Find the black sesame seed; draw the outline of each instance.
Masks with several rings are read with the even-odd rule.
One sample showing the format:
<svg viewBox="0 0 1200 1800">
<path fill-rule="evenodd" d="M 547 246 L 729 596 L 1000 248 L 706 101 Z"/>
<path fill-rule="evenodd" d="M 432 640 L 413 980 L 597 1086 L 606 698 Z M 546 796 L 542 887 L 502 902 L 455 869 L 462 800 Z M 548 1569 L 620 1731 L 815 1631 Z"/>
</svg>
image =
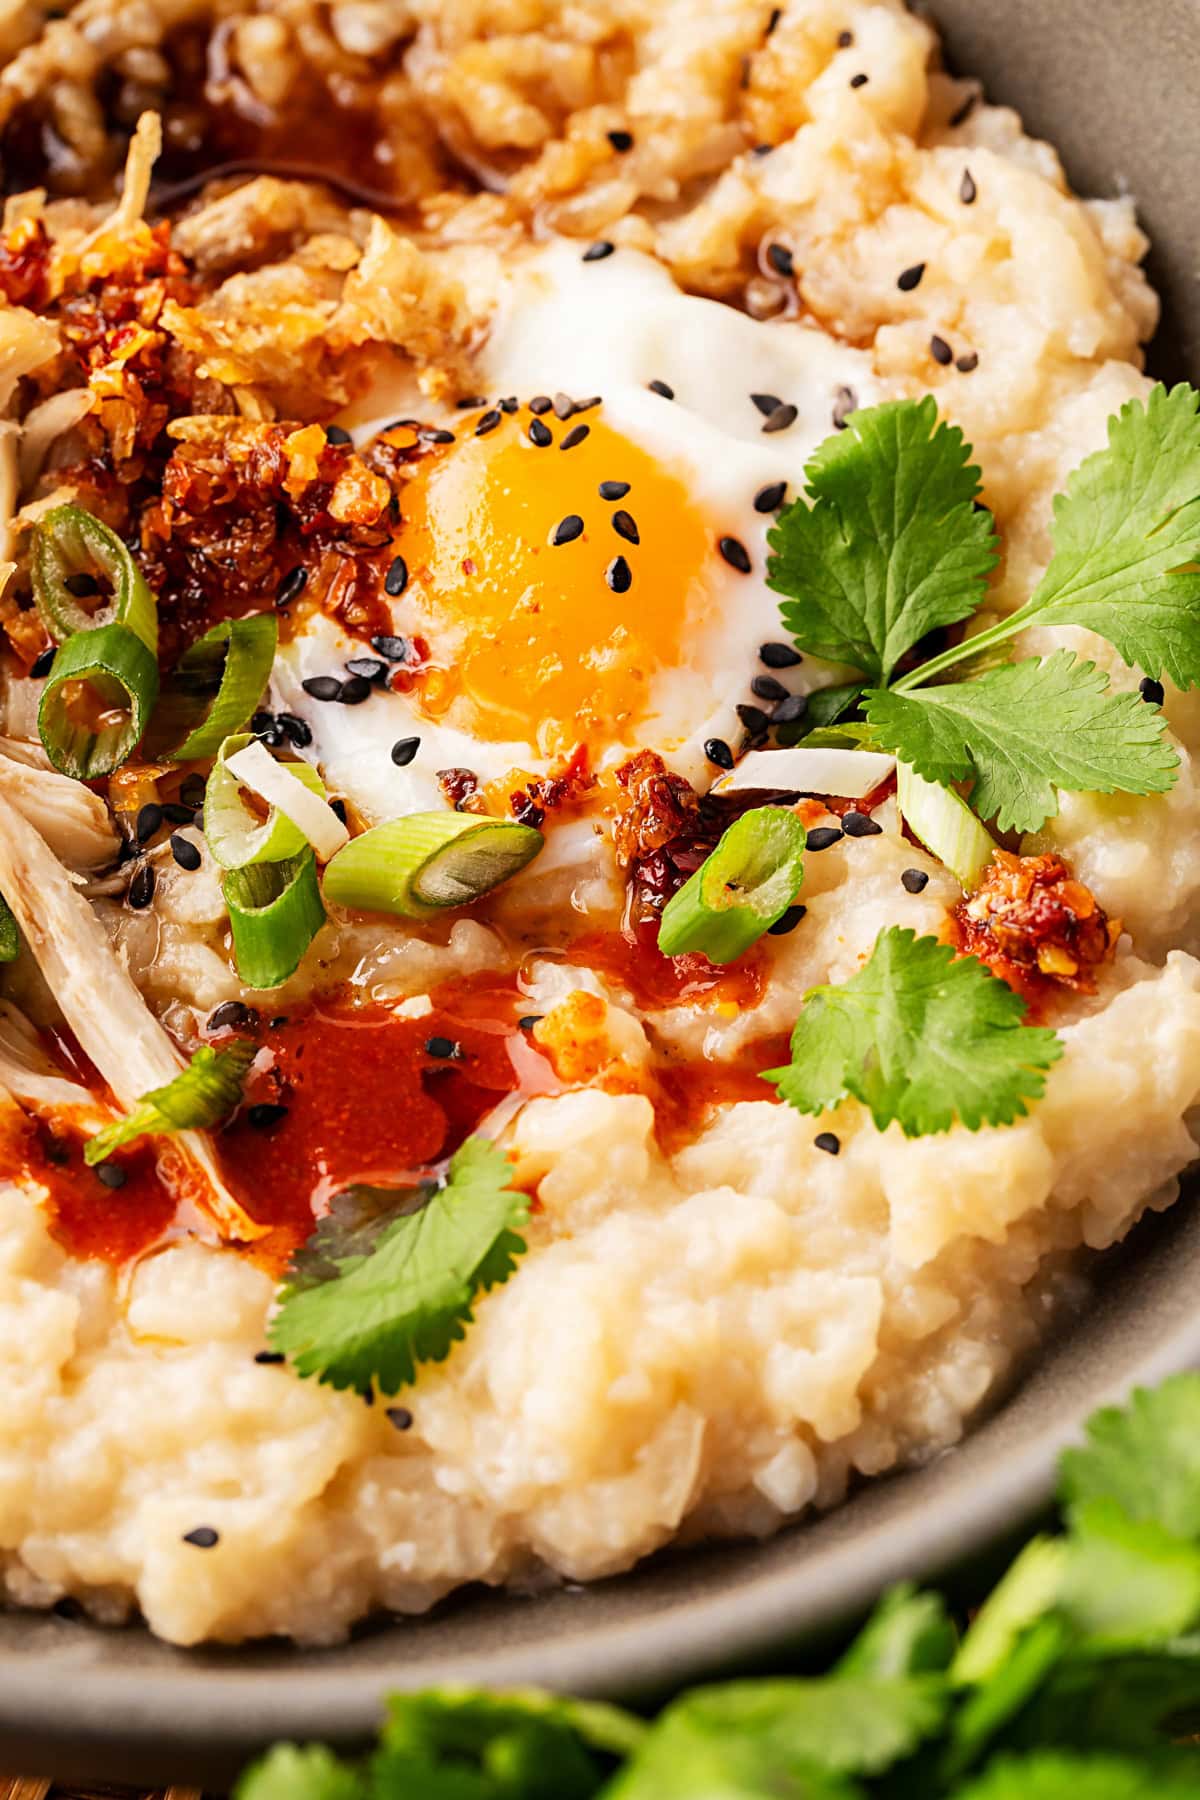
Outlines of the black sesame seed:
<svg viewBox="0 0 1200 1800">
<path fill-rule="evenodd" d="M 102 1184 L 110 1189 L 115 1190 L 124 1186 L 128 1178 L 128 1171 L 119 1165 L 108 1163 L 103 1163 L 96 1168 L 97 1177 Z"/>
<path fill-rule="evenodd" d="M 312 698 L 321 702 L 332 702 L 339 698 L 343 684 L 337 677 L 326 675 L 303 679 L 301 683 L 302 689 Z"/>
<path fill-rule="evenodd" d="M 832 413 L 832 422 L 835 430 L 845 430 L 849 418 L 858 408 L 857 396 L 853 389 L 843 386 L 838 391 Z"/>
<path fill-rule="evenodd" d="M 838 34 L 836 42 L 839 48 L 844 48 L 851 47 L 854 41 L 854 35 L 852 31 L 848 29 L 843 29 Z"/>
<path fill-rule="evenodd" d="M 308 571 L 298 564 L 283 576 L 277 586 L 275 594 L 275 604 L 279 607 L 286 607 L 299 598 L 308 583 Z"/>
<path fill-rule="evenodd" d="M 794 258 L 792 253 L 784 244 L 772 243 L 766 250 L 766 260 L 775 273 L 789 280 L 794 275 Z"/>
<path fill-rule="evenodd" d="M 958 371 L 965 374 L 972 372 L 977 368 L 979 361 L 979 356 L 977 352 L 968 352 L 958 357 L 955 365 Z"/>
<path fill-rule="evenodd" d="M 573 403 L 575 415 L 594 409 L 602 403 L 602 396 L 597 395 L 581 400 L 577 400 Z"/>
<path fill-rule="evenodd" d="M 341 683 L 337 699 L 342 705 L 357 705 L 362 703 L 369 697 L 372 690 L 372 683 L 360 675 L 354 674 Z"/>
<path fill-rule="evenodd" d="M 758 698 L 770 701 L 779 701 L 788 698 L 788 691 L 781 682 L 771 675 L 761 675 L 753 678 L 751 685 L 751 690 Z"/>
<path fill-rule="evenodd" d="M 277 715 L 277 723 L 288 740 L 294 747 L 304 748 L 312 744 L 313 733 L 307 722 L 291 712 L 282 712 Z"/>
<path fill-rule="evenodd" d="M 334 798 L 328 802 L 330 809 L 343 825 L 347 824 L 347 810 L 345 801 L 340 798 Z"/>
<path fill-rule="evenodd" d="M 853 89 L 858 89 L 867 84 L 869 78 L 867 74 L 860 72 L 851 78 L 849 85 Z"/>
<path fill-rule="evenodd" d="M 761 709 L 749 704 L 742 703 L 737 705 L 735 709 L 738 717 L 746 731 L 754 738 L 765 736 L 770 726 L 768 715 Z"/>
<path fill-rule="evenodd" d="M 400 1406 L 393 1406 L 385 1409 L 385 1415 L 388 1420 L 397 1430 L 406 1431 L 410 1429 L 414 1422 L 414 1416 L 410 1409 Z"/>
<path fill-rule="evenodd" d="M 1139 683 L 1139 692 L 1144 701 L 1152 705 L 1161 706 L 1164 700 L 1164 687 L 1159 681 L 1144 676 Z"/>
<path fill-rule="evenodd" d="M 519 407 L 519 401 L 515 395 L 511 395 L 503 397 L 499 400 L 498 405 L 501 412 L 507 415 L 515 414 Z"/>
<path fill-rule="evenodd" d="M 476 395 L 461 398 L 455 403 L 458 410 L 474 410 L 488 406 L 488 397 Z"/>
<path fill-rule="evenodd" d="M 929 878 L 928 872 L 914 868 L 908 868 L 901 874 L 901 884 L 908 893 L 915 895 L 921 893 L 928 884 Z"/>
<path fill-rule="evenodd" d="M 287 1116 L 287 1107 L 277 1103 L 261 1102 L 250 1106 L 247 1110 L 247 1121 L 254 1130 L 266 1130 L 277 1124 Z"/>
<path fill-rule="evenodd" d="M 772 9 L 764 34 L 764 38 L 770 38 L 779 24 L 783 11 L 783 7 L 777 6 Z"/>
<path fill-rule="evenodd" d="M 625 593 L 630 589 L 632 582 L 632 574 L 629 563 L 623 555 L 619 555 L 610 562 L 605 571 L 605 579 L 608 586 L 614 593 Z"/>
<path fill-rule="evenodd" d="M 635 521 L 630 513 L 623 509 L 618 509 L 612 516 L 611 523 L 618 536 L 635 545 L 640 544 L 640 535 Z"/>
<path fill-rule="evenodd" d="M 759 647 L 759 659 L 766 667 L 776 669 L 794 667 L 802 661 L 802 655 L 790 645 L 777 642 L 766 642 Z"/>
<path fill-rule="evenodd" d="M 624 498 L 630 491 L 630 484 L 627 482 L 607 480 L 600 483 L 598 487 L 599 496 L 606 501 L 614 501 Z"/>
<path fill-rule="evenodd" d="M 606 135 L 611 146 L 619 154 L 624 154 L 632 149 L 634 142 L 633 134 L 626 129 L 616 129 L 609 131 Z"/>
<path fill-rule="evenodd" d="M 38 654 L 30 668 L 30 675 L 34 678 L 40 678 L 49 674 L 53 666 L 56 657 L 57 651 L 55 646 L 49 646 Z"/>
<path fill-rule="evenodd" d="M 559 521 L 552 532 L 550 540 L 552 546 L 565 545 L 578 539 L 584 531 L 584 522 L 581 516 L 576 514 L 569 514 Z"/>
<path fill-rule="evenodd" d="M 462 1060 L 464 1053 L 461 1044 L 447 1037 L 438 1035 L 426 1040 L 425 1051 L 431 1057 L 438 1060 Z"/>
<path fill-rule="evenodd" d="M 840 1149 L 840 1141 L 836 1134 L 829 1132 L 821 1132 L 813 1139 L 814 1147 L 833 1156 L 838 1156 Z"/>
<path fill-rule="evenodd" d="M 192 810 L 203 803 L 205 791 L 205 779 L 197 773 L 190 773 L 182 782 L 179 790 L 181 803 Z"/>
<path fill-rule="evenodd" d="M 419 736 L 410 736 L 396 741 L 391 748 L 391 759 L 397 767 L 404 767 L 410 765 L 417 753 L 421 741 Z"/>
<path fill-rule="evenodd" d="M 675 391 L 666 382 L 659 379 L 653 379 L 647 383 L 648 390 L 668 400 L 675 400 Z"/>
<path fill-rule="evenodd" d="M 612 255 L 616 247 L 610 240 L 596 240 L 583 252 L 582 261 L 588 263 L 603 260 Z"/>
<path fill-rule="evenodd" d="M 399 597 L 405 590 L 409 577 L 408 567 L 403 556 L 397 555 L 390 564 L 384 580 L 384 591 L 390 597 Z"/>
<path fill-rule="evenodd" d="M 795 404 L 788 403 L 779 406 L 765 419 L 761 428 L 763 433 L 775 433 L 789 428 L 795 421 L 798 415 L 798 409 Z"/>
<path fill-rule="evenodd" d="M 977 185 L 969 169 L 965 169 L 960 183 L 959 194 L 960 201 L 965 205 L 970 205 L 974 203 L 977 197 Z"/>
<path fill-rule="evenodd" d="M 163 822 L 163 812 L 161 806 L 154 802 L 149 802 L 140 808 L 136 818 L 135 829 L 135 840 L 140 845 L 147 843 L 161 827 Z"/>
<path fill-rule="evenodd" d="M 256 1364 L 266 1366 L 282 1364 L 286 1359 L 283 1353 L 267 1350 L 256 1352 L 253 1359 Z"/>
<path fill-rule="evenodd" d="M 518 1021 L 519 1028 L 526 1031 L 530 1030 L 545 1016 L 540 1014 L 534 1015 L 523 1015 Z"/>
<path fill-rule="evenodd" d="M 562 391 L 558 391 L 553 398 L 552 405 L 556 417 L 561 421 L 565 421 L 572 417 L 577 408 L 575 400 L 569 395 Z"/>
<path fill-rule="evenodd" d="M 268 1022 L 271 1029 L 279 1029 L 288 1024 L 289 1020 L 287 1015 L 278 1015 L 272 1017 Z"/>
<path fill-rule="evenodd" d="M 845 835 L 854 838 L 858 838 L 881 834 L 882 828 L 873 818 L 855 809 L 850 809 L 843 815 L 842 824 Z"/>
<path fill-rule="evenodd" d="M 768 928 L 768 935 L 782 936 L 790 933 L 806 915 L 807 907 L 802 904 L 790 906 L 773 925 Z"/>
<path fill-rule="evenodd" d="M 980 98 L 978 91 L 970 93 L 967 97 L 951 116 L 948 121 L 949 128 L 956 128 L 965 123 L 975 109 Z"/>
<path fill-rule="evenodd" d="M 528 437 L 533 444 L 538 447 L 549 447 L 553 442 L 552 432 L 540 419 L 536 417 L 531 420 L 528 430 Z"/>
<path fill-rule="evenodd" d="M 478 421 L 475 427 L 475 436 L 481 436 L 486 435 L 498 427 L 502 419 L 501 411 L 497 408 L 485 412 Z"/>
<path fill-rule="evenodd" d="M 443 445 L 455 442 L 455 434 L 444 428 L 423 428 L 417 434 L 422 443 Z"/>
<path fill-rule="evenodd" d="M 251 716 L 250 727 L 253 733 L 260 736 L 266 736 L 276 732 L 276 717 L 272 712 L 265 710 L 258 710 Z"/>
<path fill-rule="evenodd" d="M 193 872 L 201 866 L 202 858 L 200 850 L 194 843 L 178 834 L 172 834 L 168 840 L 174 860 L 179 867 L 188 872 Z"/>
<path fill-rule="evenodd" d="M 784 403 L 777 395 L 755 392 L 748 397 L 761 414 L 768 416 Z"/>
<path fill-rule="evenodd" d="M 217 1006 L 206 1021 L 206 1028 L 210 1033 L 225 1029 L 256 1029 L 260 1021 L 258 1012 L 240 1001 L 230 1000 Z"/>
<path fill-rule="evenodd" d="M 377 682 L 388 673 L 386 662 L 377 658 L 355 657 L 346 662 L 345 667 L 350 674 L 361 677 L 371 682 Z"/>
<path fill-rule="evenodd" d="M 734 768 L 734 757 L 731 749 L 727 742 L 718 738 L 710 738 L 704 742 L 704 752 L 707 760 L 717 767 L 727 771 Z"/>
<path fill-rule="evenodd" d="M 163 804 L 162 808 L 164 819 L 173 824 L 191 824 L 195 809 L 177 802 L 169 802 Z"/>
<path fill-rule="evenodd" d="M 529 410 L 535 415 L 542 415 L 551 411 L 553 406 L 553 400 L 548 396 L 543 394 L 534 396 L 529 402 Z"/>
<path fill-rule="evenodd" d="M 953 352 L 950 345 L 939 334 L 935 334 L 931 337 L 929 347 L 930 353 L 935 361 L 942 366 L 948 366 L 953 360 Z"/>
<path fill-rule="evenodd" d="M 808 697 L 803 694 L 791 694 L 774 708 L 771 722 L 776 725 L 795 723 L 806 714 L 808 706 Z"/>
<path fill-rule="evenodd" d="M 219 1534 L 214 1528 L 207 1526 L 199 1526 L 184 1534 L 182 1541 L 196 1547 L 206 1549 L 214 1547 L 219 1543 Z"/>
<path fill-rule="evenodd" d="M 396 663 L 404 662 L 407 656 L 408 646 L 407 640 L 403 637 L 383 634 L 375 636 L 370 640 L 372 648 L 387 661 Z"/>
<path fill-rule="evenodd" d="M 571 428 L 560 441 L 559 446 L 560 450 L 568 450 L 583 442 L 589 434 L 590 428 L 586 423 L 580 423 Z"/>
<path fill-rule="evenodd" d="M 904 292 L 911 292 L 919 286 L 925 272 L 926 264 L 922 262 L 904 269 L 897 279 L 897 287 Z"/>
<path fill-rule="evenodd" d="M 764 514 L 774 512 L 782 505 L 785 498 L 787 485 L 786 480 L 763 485 L 754 496 L 753 505 L 757 513 Z"/>
<path fill-rule="evenodd" d="M 93 597 L 100 592 L 99 583 L 93 575 L 83 570 L 66 576 L 63 581 L 63 586 L 73 597 L 80 598 Z"/>
<path fill-rule="evenodd" d="M 825 826 L 813 828 L 808 831 L 806 838 L 806 849 L 810 852 L 817 852 L 825 850 L 841 839 L 844 834 L 840 827 Z"/>
<path fill-rule="evenodd" d="M 721 556 L 729 566 L 744 574 L 750 574 L 752 565 L 750 555 L 740 540 L 731 536 L 722 536 L 718 542 L 718 549 Z"/>
<path fill-rule="evenodd" d="M 156 875 L 153 866 L 145 861 L 137 870 L 131 879 L 127 893 L 128 905 L 135 910 L 142 910 L 148 907 L 153 900 L 156 884 Z"/>
<path fill-rule="evenodd" d="M 334 446 L 346 446 L 352 444 L 352 437 L 349 431 L 337 425 L 329 425 L 324 428 L 327 443 Z"/>
<path fill-rule="evenodd" d="M 750 155 L 756 158 L 762 158 L 772 153 L 776 147 L 773 143 L 760 143 L 752 147 Z"/>
</svg>

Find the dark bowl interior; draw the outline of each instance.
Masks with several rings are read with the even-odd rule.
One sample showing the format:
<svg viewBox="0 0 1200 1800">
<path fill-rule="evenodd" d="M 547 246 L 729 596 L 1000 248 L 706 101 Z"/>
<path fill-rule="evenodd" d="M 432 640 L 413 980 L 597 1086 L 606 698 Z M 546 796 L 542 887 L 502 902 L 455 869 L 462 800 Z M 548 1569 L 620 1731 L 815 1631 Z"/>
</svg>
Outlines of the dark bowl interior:
<svg viewBox="0 0 1200 1800">
<path fill-rule="evenodd" d="M 142 1627 L 107 1632 L 70 1618 L 12 1613 L 0 1619 L 0 1762 L 68 1776 L 221 1782 L 261 1745 L 283 1735 L 353 1742 L 371 1733 L 387 1690 L 436 1682 L 541 1683 L 586 1694 L 653 1697 L 710 1671 L 785 1659 L 846 1625 L 888 1582 L 970 1565 L 1047 1505 L 1058 1451 L 1093 1407 L 1200 1359 L 1200 1220 L 1187 1197 L 1169 1215 L 1145 1221 L 1126 1246 L 1095 1264 L 1095 1303 L 1063 1328 L 1020 1389 L 958 1449 L 924 1468 L 865 1487 L 835 1514 L 787 1531 L 766 1544 L 723 1546 L 663 1556 L 631 1575 L 595 1586 L 519 1598 L 471 1590 L 423 1619 L 377 1626 L 336 1649 L 305 1652 L 274 1644 L 184 1653 L 152 1639 Z M 950 65 L 983 78 L 990 97 L 1019 106 L 1031 130 L 1059 144 L 1077 190 L 1097 196 L 1132 190 L 1155 246 L 1149 265 L 1165 305 L 1152 367 L 1165 378 L 1200 377 L 1200 259 L 1194 253 L 1194 160 L 1200 153 L 1200 0 L 1158 0 L 1136 12 L 1123 0 L 936 0 L 926 9 L 945 32 Z"/>
</svg>

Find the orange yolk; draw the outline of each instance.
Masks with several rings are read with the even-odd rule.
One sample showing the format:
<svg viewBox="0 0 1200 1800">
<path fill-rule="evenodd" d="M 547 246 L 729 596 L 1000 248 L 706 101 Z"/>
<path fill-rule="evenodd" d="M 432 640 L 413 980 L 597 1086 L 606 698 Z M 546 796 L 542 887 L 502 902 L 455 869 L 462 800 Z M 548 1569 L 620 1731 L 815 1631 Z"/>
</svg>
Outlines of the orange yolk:
<svg viewBox="0 0 1200 1800">
<path fill-rule="evenodd" d="M 411 694 L 420 707 L 486 740 L 525 740 L 549 757 L 581 742 L 621 739 L 647 710 L 650 685 L 657 671 L 679 664 L 690 622 L 703 607 L 706 569 L 712 566 L 714 536 L 679 478 L 602 421 L 598 408 L 562 423 L 550 412 L 540 422 L 552 432 L 553 444 L 540 448 L 528 437 L 532 415 L 524 407 L 481 438 L 473 434 L 474 414 L 456 443 L 424 456 L 401 494 L 402 520 L 393 546 L 410 568 L 408 599 L 420 615 L 437 664 Z M 555 532 L 573 515 L 583 521 L 583 532 L 569 541 L 554 543 Z M 612 524 L 619 510 L 633 519 L 639 542 L 627 541 Z M 628 494 L 605 501 L 598 492 L 601 482 L 628 483 Z M 588 428 L 584 439 L 564 451 L 560 442 L 582 424 Z"/>
</svg>

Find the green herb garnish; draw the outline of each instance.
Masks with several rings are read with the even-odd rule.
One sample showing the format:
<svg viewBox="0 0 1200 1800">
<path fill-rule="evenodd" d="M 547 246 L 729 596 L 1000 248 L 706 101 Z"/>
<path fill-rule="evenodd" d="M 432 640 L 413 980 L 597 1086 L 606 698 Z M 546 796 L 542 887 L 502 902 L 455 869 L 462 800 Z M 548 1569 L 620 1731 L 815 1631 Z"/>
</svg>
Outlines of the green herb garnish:
<svg viewBox="0 0 1200 1800">
<path fill-rule="evenodd" d="M 232 1113 L 241 1100 L 244 1079 L 257 1050 L 255 1044 L 239 1041 L 217 1050 L 204 1044 L 195 1051 L 188 1066 L 166 1084 L 145 1094 L 133 1110 L 123 1119 L 99 1131 L 86 1143 L 84 1155 L 87 1165 L 99 1164 L 115 1151 L 145 1135 L 165 1135 L 183 1131 L 210 1129 Z"/>
</svg>

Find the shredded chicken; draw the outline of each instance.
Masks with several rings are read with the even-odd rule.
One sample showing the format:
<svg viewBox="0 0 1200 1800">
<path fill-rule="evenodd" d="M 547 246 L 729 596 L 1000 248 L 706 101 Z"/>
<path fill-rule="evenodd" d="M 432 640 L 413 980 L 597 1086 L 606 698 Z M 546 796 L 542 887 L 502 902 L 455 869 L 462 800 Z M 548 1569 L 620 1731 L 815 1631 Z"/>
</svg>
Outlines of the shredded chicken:
<svg viewBox="0 0 1200 1800">
<path fill-rule="evenodd" d="M 0 792 L 42 836 L 53 853 L 70 869 L 78 872 L 101 868 L 114 861 L 120 846 L 103 799 L 79 781 L 55 771 L 37 746 L 0 738 Z"/>
<path fill-rule="evenodd" d="M 148 1090 L 164 1085 L 178 1074 L 184 1062 L 171 1039 L 152 1013 L 110 943 L 104 929 L 65 868 L 7 798 L 0 796 L 0 888 L 71 1032 L 123 1108 L 130 1111 Z M 224 1186 L 209 1139 L 201 1132 L 180 1133 L 174 1143 L 199 1177 L 191 1195 L 226 1237 L 247 1242 L 265 1234 Z"/>
<path fill-rule="evenodd" d="M 71 1110 L 83 1122 L 94 1123 L 98 1129 L 112 1121 L 85 1087 L 65 1077 L 53 1062 L 34 1027 L 20 1010 L 9 1001 L 0 1000 L 0 1091 L 6 1091 L 15 1101 L 36 1109 Z"/>
</svg>

